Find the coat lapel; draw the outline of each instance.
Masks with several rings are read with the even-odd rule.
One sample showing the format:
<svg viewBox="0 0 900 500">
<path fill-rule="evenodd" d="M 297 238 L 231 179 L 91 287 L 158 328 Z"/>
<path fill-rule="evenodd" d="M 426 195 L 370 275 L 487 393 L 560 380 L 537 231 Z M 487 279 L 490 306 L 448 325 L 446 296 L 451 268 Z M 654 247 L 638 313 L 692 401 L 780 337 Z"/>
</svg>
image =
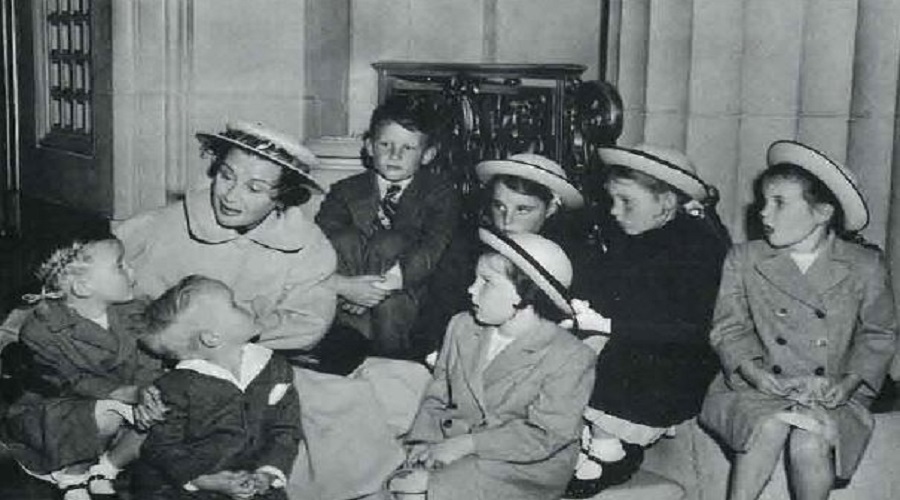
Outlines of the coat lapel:
<svg viewBox="0 0 900 500">
<path fill-rule="evenodd" d="M 353 218 L 359 228 L 366 234 L 370 235 L 375 232 L 378 226 L 378 207 L 380 200 L 380 196 L 376 178 L 374 173 L 370 171 L 361 180 L 361 182 L 355 185 L 352 194 L 348 198 L 348 206 Z"/>
<path fill-rule="evenodd" d="M 831 237 L 821 254 L 817 257 L 805 274 L 801 273 L 796 264 L 787 252 L 771 249 L 756 265 L 757 270 L 772 284 L 777 288 L 815 309 L 824 309 L 823 296 L 830 289 L 838 285 L 850 275 L 851 267 L 851 261 L 845 253 L 845 243 L 837 238 Z"/>
<path fill-rule="evenodd" d="M 546 352 L 546 347 L 557 333 L 556 329 L 542 323 L 539 327 L 534 329 L 525 336 L 514 341 L 496 356 L 484 369 L 483 378 L 485 393 L 489 396 L 497 389 L 504 393 L 508 385 L 498 383 L 507 377 L 537 364 Z"/>
<path fill-rule="evenodd" d="M 823 294 L 843 281 L 850 275 L 851 267 L 851 262 L 844 251 L 846 247 L 846 243 L 836 238 L 832 238 L 832 240 L 820 256 L 816 260 L 806 273 L 806 277 L 810 284 L 819 294 Z"/>
</svg>

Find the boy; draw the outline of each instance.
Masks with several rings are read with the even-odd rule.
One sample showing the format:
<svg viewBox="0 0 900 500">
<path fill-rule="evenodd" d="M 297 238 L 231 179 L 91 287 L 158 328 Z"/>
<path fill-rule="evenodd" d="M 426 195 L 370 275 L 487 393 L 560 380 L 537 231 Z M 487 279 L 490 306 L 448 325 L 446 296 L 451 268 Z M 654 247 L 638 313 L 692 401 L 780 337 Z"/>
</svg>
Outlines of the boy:
<svg viewBox="0 0 900 500">
<path fill-rule="evenodd" d="M 236 305 L 231 290 L 219 281 L 192 274 L 183 279 L 151 304 L 147 312 L 149 331 L 142 339 L 148 349 L 164 357 L 179 361 L 175 368 L 156 382 L 168 411 L 165 420 L 153 426 L 143 446 L 135 475 L 134 487 L 137 499 L 197 499 L 222 497 L 279 499 L 286 498 L 283 488 L 297 452 L 301 437 L 298 396 L 293 386 L 291 367 L 269 349 L 249 342 L 256 333 L 251 315 Z"/>
<path fill-rule="evenodd" d="M 372 341 L 373 355 L 407 359 L 416 357 L 418 351 L 410 338 L 413 324 L 426 299 L 426 291 L 434 270 L 450 243 L 459 221 L 460 199 L 452 183 L 443 176 L 421 168 L 436 157 L 434 110 L 400 98 L 387 101 L 373 112 L 365 141 L 365 149 L 371 160 L 371 170 L 335 183 L 323 202 L 316 219 L 338 252 L 338 267 L 334 282 L 342 304 L 336 320 L 357 329 Z"/>
</svg>

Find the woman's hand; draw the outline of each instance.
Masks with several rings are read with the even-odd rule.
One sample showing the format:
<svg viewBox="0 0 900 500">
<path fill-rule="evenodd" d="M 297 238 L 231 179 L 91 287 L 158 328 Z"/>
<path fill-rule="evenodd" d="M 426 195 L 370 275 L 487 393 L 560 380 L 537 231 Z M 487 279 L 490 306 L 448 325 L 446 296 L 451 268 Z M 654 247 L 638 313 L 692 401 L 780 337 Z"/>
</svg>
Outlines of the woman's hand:
<svg viewBox="0 0 900 500">
<path fill-rule="evenodd" d="M 739 372 L 744 379 L 754 387 L 762 392 L 773 395 L 784 397 L 788 395 L 793 386 L 760 367 L 758 360 L 748 360 L 741 364 L 739 368 Z"/>
<path fill-rule="evenodd" d="M 190 482 L 200 490 L 213 491 L 227 495 L 237 500 L 243 500 L 248 499 L 256 494 L 256 486 L 251 474 L 246 471 L 221 471 L 217 473 L 201 476 Z"/>
<path fill-rule="evenodd" d="M 821 404 L 827 408 L 832 409 L 846 404 L 861 384 L 863 379 L 855 374 L 848 374 L 838 381 L 834 381 L 824 392 L 824 396 Z"/>
<path fill-rule="evenodd" d="M 431 469 L 441 468 L 454 462 L 468 455 L 473 454 L 475 450 L 474 441 L 471 435 L 466 434 L 454 437 L 446 440 L 442 442 L 431 445 L 423 461 L 426 468 Z"/>
<path fill-rule="evenodd" d="M 156 387 L 151 385 L 146 387 L 139 391 L 138 399 L 138 403 L 134 408 L 135 424 L 138 429 L 144 431 L 148 430 L 154 423 L 164 421 L 166 413 L 168 409 L 162 400 L 161 392 Z"/>
<path fill-rule="evenodd" d="M 408 447 L 406 463 L 411 466 L 424 465 L 430 452 L 431 444 L 427 443 L 417 443 Z"/>
</svg>

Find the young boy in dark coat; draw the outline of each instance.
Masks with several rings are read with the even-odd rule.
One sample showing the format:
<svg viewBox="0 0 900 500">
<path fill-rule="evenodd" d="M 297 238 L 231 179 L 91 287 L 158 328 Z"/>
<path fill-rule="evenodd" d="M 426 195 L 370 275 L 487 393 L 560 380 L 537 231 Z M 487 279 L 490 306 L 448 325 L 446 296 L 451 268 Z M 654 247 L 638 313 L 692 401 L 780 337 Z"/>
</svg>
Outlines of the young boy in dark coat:
<svg viewBox="0 0 900 500">
<path fill-rule="evenodd" d="M 175 368 L 156 382 L 168 409 L 165 420 L 153 426 L 142 448 L 133 485 L 137 499 L 286 498 L 284 487 L 301 439 L 298 396 L 292 384 L 292 371 L 287 362 L 266 348 L 249 342 L 256 332 L 251 315 L 235 304 L 231 290 L 221 282 L 194 274 L 185 278 L 151 304 L 147 312 L 150 332 L 142 338 L 149 349 L 165 357 L 179 360 Z"/>
<path fill-rule="evenodd" d="M 434 142 L 436 131 L 434 111 L 399 97 L 380 105 L 373 113 L 364 146 L 371 159 L 370 170 L 333 184 L 315 220 L 327 235 L 338 254 L 338 267 L 334 282 L 341 304 L 336 321 L 355 328 L 372 340 L 373 355 L 404 359 L 415 358 L 417 351 L 409 334 L 426 298 L 426 290 L 438 263 L 444 255 L 459 223 L 460 198 L 452 183 L 445 176 L 420 168 L 433 160 L 437 152 Z"/>
</svg>

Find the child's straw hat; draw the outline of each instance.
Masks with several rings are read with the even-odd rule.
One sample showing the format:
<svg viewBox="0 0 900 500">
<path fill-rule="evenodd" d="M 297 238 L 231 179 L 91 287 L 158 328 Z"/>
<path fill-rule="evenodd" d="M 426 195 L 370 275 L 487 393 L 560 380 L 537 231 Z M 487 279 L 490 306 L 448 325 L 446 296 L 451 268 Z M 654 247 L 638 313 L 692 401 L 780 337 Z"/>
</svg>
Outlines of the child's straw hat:
<svg viewBox="0 0 900 500">
<path fill-rule="evenodd" d="M 475 172 L 481 182 L 488 183 L 495 175 L 507 175 L 519 177 L 535 182 L 548 188 L 559 198 L 564 208 L 571 209 L 582 207 L 584 203 L 583 197 L 577 188 L 569 181 L 563 168 L 557 163 L 541 155 L 525 153 L 510 156 L 505 159 L 484 161 L 476 165 Z"/>
<path fill-rule="evenodd" d="M 567 315 L 573 315 L 568 289 L 571 284 L 573 273 L 571 262 L 563 250 L 555 243 L 538 235 L 529 233 L 515 234 L 507 234 L 488 228 L 479 228 L 479 238 L 486 244 L 508 259 L 521 270 Z"/>
<path fill-rule="evenodd" d="M 643 144 L 628 148 L 616 146 L 602 147 L 598 149 L 599 156 L 605 164 L 622 166 L 634 169 L 664 182 L 681 191 L 691 198 L 703 202 L 710 194 L 707 184 L 696 174 L 696 170 L 689 158 L 682 152 L 674 149 Z"/>
<path fill-rule="evenodd" d="M 278 165 L 295 171 L 301 175 L 308 186 L 319 193 L 325 192 L 309 174 L 310 167 L 318 164 L 318 160 L 312 152 L 297 141 L 282 134 L 266 128 L 261 125 L 244 122 L 227 123 L 225 132 L 217 133 L 198 132 L 196 136 L 204 150 L 212 151 L 217 143 L 225 143 L 261 157 Z"/>
<path fill-rule="evenodd" d="M 869 212 L 864 199 L 858 188 L 856 178 L 850 170 L 827 157 L 822 153 L 806 145 L 791 140 L 781 140 L 775 142 L 768 148 L 767 163 L 769 167 L 780 164 L 791 164 L 803 168 L 821 180 L 834 194 L 841 206 L 844 216 L 844 228 L 849 231 L 859 231 L 867 225 L 869 220 Z"/>
</svg>

